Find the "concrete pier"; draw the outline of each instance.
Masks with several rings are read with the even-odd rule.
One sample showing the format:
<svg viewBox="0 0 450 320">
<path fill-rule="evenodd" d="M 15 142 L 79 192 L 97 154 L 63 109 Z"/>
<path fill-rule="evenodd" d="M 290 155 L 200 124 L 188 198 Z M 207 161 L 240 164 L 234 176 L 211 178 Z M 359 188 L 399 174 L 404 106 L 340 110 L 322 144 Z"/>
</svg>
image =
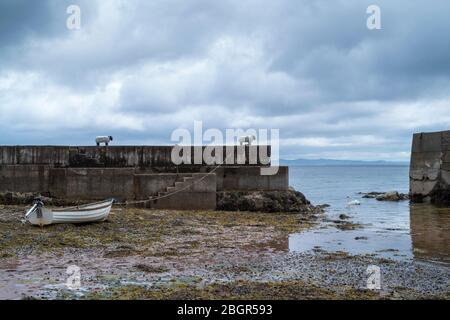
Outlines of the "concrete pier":
<svg viewBox="0 0 450 320">
<path fill-rule="evenodd" d="M 414 134 L 413 138 L 411 159 L 410 172 L 410 193 L 412 202 L 450 203 L 450 131 L 440 131 L 442 132 L 420 133 Z"/>
<path fill-rule="evenodd" d="M 156 197 L 161 199 L 150 203 L 149 207 L 164 209 L 205 209 L 212 210 L 216 208 L 216 191 L 260 191 L 289 190 L 288 167 L 280 167 L 277 174 L 272 176 L 261 176 L 260 168 L 270 165 L 270 146 L 232 147 L 223 147 L 224 153 L 233 151 L 235 163 L 231 165 L 213 166 L 205 164 L 188 164 L 174 165 L 171 160 L 172 146 L 110 146 L 106 147 L 80 146 L 0 146 L 0 192 L 33 192 L 54 198 L 72 200 L 99 200 L 110 197 L 125 201 L 138 201 Z M 266 157 L 259 157 L 255 163 L 250 162 L 248 155 L 252 152 L 259 154 L 259 148 L 265 148 Z M 192 157 L 196 148 L 205 148 L 192 146 Z"/>
</svg>

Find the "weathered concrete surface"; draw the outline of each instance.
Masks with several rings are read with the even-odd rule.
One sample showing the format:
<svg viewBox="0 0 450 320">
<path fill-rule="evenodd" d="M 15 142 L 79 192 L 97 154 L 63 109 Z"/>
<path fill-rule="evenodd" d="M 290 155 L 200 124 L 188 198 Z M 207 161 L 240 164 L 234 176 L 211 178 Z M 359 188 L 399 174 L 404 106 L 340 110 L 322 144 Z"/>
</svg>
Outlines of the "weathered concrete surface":
<svg viewBox="0 0 450 320">
<path fill-rule="evenodd" d="M 74 200 L 80 199 L 87 200 L 98 200 L 113 197 L 121 199 L 134 199 L 134 169 L 126 168 L 54 168 L 50 170 L 50 177 L 49 192 L 52 197 Z"/>
<path fill-rule="evenodd" d="M 175 167 L 171 157 L 173 146 L 102 146 L 100 147 L 94 146 L 0 146 L 0 165 L 20 165 L 27 164 L 40 165 L 44 164 L 59 167 Z M 225 164 L 238 166 L 243 165 L 247 166 L 252 165 L 260 166 L 263 165 L 270 165 L 270 146 L 222 146 L 222 154 L 228 157 Z M 199 166 L 206 165 L 211 165 L 203 161 L 200 163 L 195 163 L 195 155 L 204 153 L 206 147 L 196 147 L 192 146 L 190 154 L 190 164 L 195 165 Z M 256 156 L 250 159 L 250 155 L 256 155 Z M 189 165 L 189 164 L 183 164 L 180 166 Z M 255 162 L 250 160 L 255 158 Z"/>
<path fill-rule="evenodd" d="M 414 134 L 413 138 L 411 159 L 410 172 L 410 190 L 411 200 L 415 202 L 421 202 L 446 203 L 450 202 L 450 131 L 444 131 L 442 132 L 422 133 Z"/>
<path fill-rule="evenodd" d="M 46 165 L 23 165 L 1 166 L 0 164 L 0 191 L 32 192 L 38 192 L 45 194 L 49 192 L 49 173 L 50 167 Z"/>
<path fill-rule="evenodd" d="M 109 188 L 100 186 L 110 184 L 121 184 L 120 189 L 114 191 L 113 195 L 117 196 L 120 192 L 122 198 L 126 198 L 131 194 L 129 190 L 134 188 L 134 194 L 143 195 L 150 195 L 162 191 L 165 187 L 173 185 L 177 181 L 176 177 L 182 178 L 214 171 L 217 177 L 217 191 L 224 191 L 240 190 L 255 191 L 259 190 L 274 191 L 287 190 L 289 185 L 288 167 L 280 167 L 277 175 L 265 176 L 260 176 L 260 167 L 202 167 L 198 168 L 192 167 L 184 172 L 177 173 L 173 172 L 155 173 L 137 168 L 56 168 L 46 165 L 0 165 L 0 191 L 31 192 L 51 193 L 55 196 L 69 197 L 71 192 L 81 197 L 85 193 L 96 196 L 106 194 L 111 191 Z M 98 189 L 97 191 L 88 189 L 90 188 Z M 87 189 L 87 184 L 92 185 Z"/>
<path fill-rule="evenodd" d="M 67 166 L 69 165 L 69 147 L 61 146 L 0 146 L 0 165 L 40 165 Z"/>
<path fill-rule="evenodd" d="M 217 180 L 217 191 L 235 191 L 239 190 L 244 191 L 274 191 L 289 190 L 289 171 L 287 166 L 280 166 L 277 175 L 269 175 L 265 176 L 260 174 L 260 167 L 236 167 L 221 167 L 216 170 Z"/>
</svg>

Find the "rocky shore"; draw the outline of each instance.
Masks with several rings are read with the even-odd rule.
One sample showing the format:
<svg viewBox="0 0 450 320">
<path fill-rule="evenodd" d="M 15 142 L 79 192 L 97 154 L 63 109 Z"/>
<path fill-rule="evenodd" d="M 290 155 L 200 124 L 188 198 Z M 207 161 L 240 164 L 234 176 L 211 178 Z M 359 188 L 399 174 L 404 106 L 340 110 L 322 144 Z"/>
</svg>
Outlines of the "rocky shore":
<svg viewBox="0 0 450 320">
<path fill-rule="evenodd" d="M 232 299 L 412 299 L 435 298 L 448 299 L 447 281 L 449 273 L 447 266 L 395 261 L 368 256 L 352 256 L 345 252 L 329 253 L 318 248 L 309 253 L 300 254 L 289 252 L 289 235 L 317 226 L 320 215 L 300 213 L 272 213 L 213 211 L 169 211 L 114 207 L 107 222 L 82 225 L 54 225 L 43 228 L 20 224 L 20 219 L 26 206 L 0 206 L 0 298 L 15 299 L 213 299 L 221 298 Z M 366 270 L 369 265 L 380 266 L 382 273 L 382 289 L 369 291 L 366 286 L 367 276 Z M 69 266 L 79 266 L 82 287 L 70 289 L 66 286 L 68 275 L 66 271 Z"/>
</svg>

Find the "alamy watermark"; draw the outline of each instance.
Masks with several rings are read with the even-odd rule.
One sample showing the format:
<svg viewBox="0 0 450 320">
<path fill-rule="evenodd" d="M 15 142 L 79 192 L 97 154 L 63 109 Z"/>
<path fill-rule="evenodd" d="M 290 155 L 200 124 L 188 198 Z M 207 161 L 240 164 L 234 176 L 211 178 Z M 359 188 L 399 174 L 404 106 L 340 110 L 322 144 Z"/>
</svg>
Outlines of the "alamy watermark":
<svg viewBox="0 0 450 320">
<path fill-rule="evenodd" d="M 381 28 L 381 8 L 377 5 L 371 5 L 367 7 L 366 13 L 370 15 L 367 19 L 366 24 L 368 29 L 371 30 L 380 30 Z"/>
<path fill-rule="evenodd" d="M 193 134 L 187 129 L 183 128 L 179 128 L 173 131 L 171 135 L 171 141 L 176 144 L 171 153 L 171 161 L 176 165 L 186 164 L 209 165 L 233 165 L 240 164 L 261 165 L 260 171 L 261 175 L 274 175 L 278 173 L 279 151 L 279 129 L 225 129 L 225 133 L 219 129 L 211 128 L 203 131 L 203 123 L 200 121 L 194 121 L 193 130 Z M 256 144 L 260 143 L 260 145 L 251 145 Z"/>
<path fill-rule="evenodd" d="M 79 30 L 81 27 L 81 9 L 79 5 L 71 4 L 66 8 L 66 12 L 69 16 L 67 17 L 66 24 L 67 29 L 72 30 Z M 367 7 L 366 12 L 369 16 L 366 21 L 366 25 L 369 30 L 381 30 L 381 9 L 379 5 L 372 4 Z"/>
<path fill-rule="evenodd" d="M 73 5 L 69 5 L 66 9 L 66 14 L 70 15 L 67 17 L 66 24 L 67 29 L 72 30 L 79 30 L 81 27 L 81 10 L 80 6 L 72 4 Z"/>
<path fill-rule="evenodd" d="M 81 270 L 79 266 L 75 265 L 70 265 L 69 267 L 68 265 L 66 272 L 69 276 L 66 280 L 66 287 L 71 290 L 77 290 L 81 288 Z"/>
<path fill-rule="evenodd" d="M 370 290 L 380 290 L 381 288 L 381 270 L 379 266 L 375 265 L 369 265 L 366 270 L 366 273 L 368 276 L 366 283 L 366 288 Z"/>
</svg>

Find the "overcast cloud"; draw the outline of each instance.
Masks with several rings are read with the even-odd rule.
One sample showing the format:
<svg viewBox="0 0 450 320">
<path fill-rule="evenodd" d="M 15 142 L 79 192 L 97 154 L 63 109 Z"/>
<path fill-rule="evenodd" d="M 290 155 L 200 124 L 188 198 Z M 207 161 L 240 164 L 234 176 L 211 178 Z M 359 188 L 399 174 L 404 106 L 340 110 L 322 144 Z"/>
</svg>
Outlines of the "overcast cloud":
<svg viewBox="0 0 450 320">
<path fill-rule="evenodd" d="M 170 144 L 170 132 L 179 127 L 193 129 L 193 120 L 202 120 L 205 128 L 280 128 L 281 156 L 285 158 L 322 158 L 408 160 L 412 132 L 450 129 L 450 2 L 446 0 L 336 0 L 182 0 L 120 1 L 0 0 L 0 144 L 92 144 L 95 135 L 114 135 L 114 144 Z M 66 29 L 66 7 L 75 3 L 81 7 L 81 30 Z M 368 30 L 366 9 L 371 3 L 381 6 L 382 30 Z"/>
</svg>

